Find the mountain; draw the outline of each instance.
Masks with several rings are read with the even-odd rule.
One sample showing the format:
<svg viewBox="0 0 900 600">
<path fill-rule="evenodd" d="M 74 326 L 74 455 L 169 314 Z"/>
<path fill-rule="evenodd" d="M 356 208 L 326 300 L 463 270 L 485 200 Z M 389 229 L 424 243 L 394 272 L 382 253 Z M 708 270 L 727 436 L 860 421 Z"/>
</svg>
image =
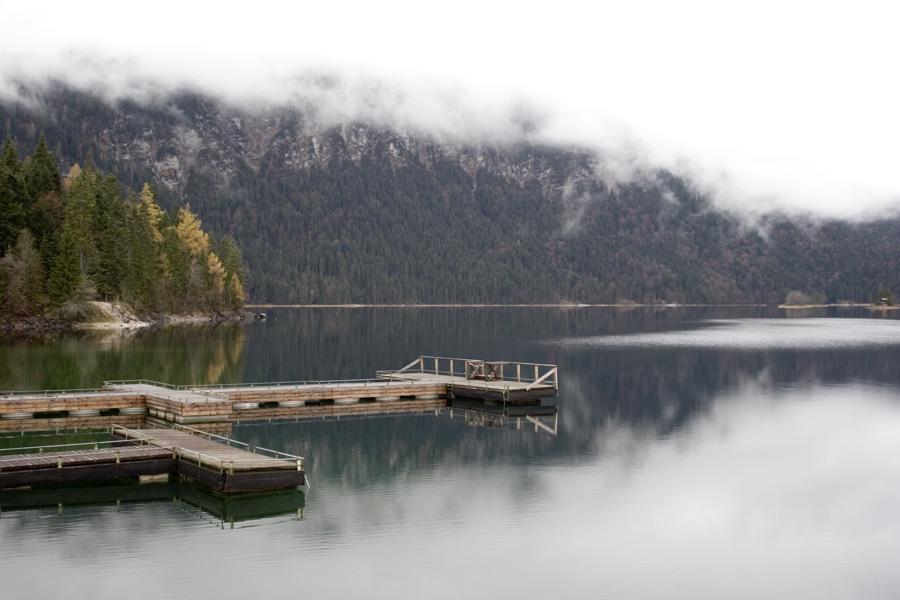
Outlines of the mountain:
<svg viewBox="0 0 900 600">
<path fill-rule="evenodd" d="M 525 136 L 510 144 L 446 142 L 425 134 L 358 122 L 328 123 L 312 105 L 247 107 L 192 92 L 176 93 L 145 102 L 125 99 L 110 101 L 60 84 L 22 90 L 21 100 L 0 103 L 0 124 L 24 154 L 32 149 L 42 131 L 63 170 L 90 152 L 98 167 L 134 189 L 149 181 L 164 208 L 187 203 L 212 233 L 234 237 L 250 269 L 246 289 L 251 301 L 282 303 L 608 303 L 621 302 L 734 303 L 781 302 L 792 289 L 823 296 L 830 301 L 865 301 L 881 285 L 897 285 L 900 250 L 900 220 L 890 219 L 862 224 L 794 219 L 772 214 L 751 226 L 717 208 L 689 182 L 666 171 L 647 171 L 624 182 L 610 176 L 603 161 L 587 149 L 530 145 Z"/>
</svg>

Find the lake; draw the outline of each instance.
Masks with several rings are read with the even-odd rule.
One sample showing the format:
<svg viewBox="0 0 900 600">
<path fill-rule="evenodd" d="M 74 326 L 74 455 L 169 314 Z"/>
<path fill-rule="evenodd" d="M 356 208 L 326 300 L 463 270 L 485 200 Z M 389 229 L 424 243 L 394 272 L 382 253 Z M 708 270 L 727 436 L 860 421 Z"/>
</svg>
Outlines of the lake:
<svg viewBox="0 0 900 600">
<path fill-rule="evenodd" d="M 557 434 L 527 426 L 492 426 L 448 412 L 336 419 L 237 423 L 231 433 L 236 439 L 304 456 L 311 489 L 228 502 L 174 482 L 67 491 L 62 507 L 44 498 L 31 507 L 0 505 L 0 587 L 3 598 L 423 598 L 897 598 L 900 575 L 900 319 L 862 309 L 827 309 L 787 317 L 782 310 L 761 308 L 364 308 L 270 309 L 266 320 L 240 326 L 198 327 L 109 335 L 91 333 L 0 341 L 0 389 L 94 388 L 107 379 L 150 379 L 182 384 L 369 378 L 379 369 L 398 369 L 421 355 L 558 363 L 560 371 Z M 0 435 L 4 447 L 58 435 L 6 431 Z"/>
</svg>

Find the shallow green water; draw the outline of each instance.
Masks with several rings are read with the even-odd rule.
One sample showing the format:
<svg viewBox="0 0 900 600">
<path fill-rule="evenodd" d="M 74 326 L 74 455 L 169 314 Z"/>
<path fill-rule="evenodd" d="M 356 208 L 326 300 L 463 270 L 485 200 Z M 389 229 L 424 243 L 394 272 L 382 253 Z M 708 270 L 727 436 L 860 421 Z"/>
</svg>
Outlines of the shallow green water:
<svg viewBox="0 0 900 600">
<path fill-rule="evenodd" d="M 900 583 L 900 427 L 900 320 L 871 318 L 867 312 L 833 312 L 825 318 L 786 319 L 766 309 L 485 309 L 271 309 L 268 320 L 245 326 L 143 332 L 113 339 L 77 335 L 50 341 L 11 340 L 0 345 L 0 389 L 96 387 L 105 379 L 150 378 L 178 384 L 357 378 L 405 365 L 420 354 L 553 363 L 560 365 L 558 436 L 528 428 L 484 428 L 447 413 L 317 421 L 244 423 L 233 428 L 236 439 L 305 456 L 312 486 L 307 495 L 261 497 L 240 506 L 223 506 L 191 489 L 165 487 L 77 493 L 39 508 L 0 508 L 0 574 L 6 598 L 245 597 L 262 595 L 317 598 L 520 598 L 525 597 L 592 598 L 756 598 L 761 597 L 894 598 Z"/>
</svg>

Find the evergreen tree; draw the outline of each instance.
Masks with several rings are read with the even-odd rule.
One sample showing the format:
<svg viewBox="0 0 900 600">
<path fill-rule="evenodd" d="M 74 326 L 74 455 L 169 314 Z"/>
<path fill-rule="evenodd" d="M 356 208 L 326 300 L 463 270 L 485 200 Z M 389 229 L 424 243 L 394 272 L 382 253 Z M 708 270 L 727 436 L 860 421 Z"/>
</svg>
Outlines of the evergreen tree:
<svg viewBox="0 0 900 600">
<path fill-rule="evenodd" d="M 52 301 L 55 306 L 59 306 L 75 297 L 76 293 L 80 286 L 82 277 L 77 246 L 73 234 L 69 231 L 64 231 L 60 239 L 59 248 L 53 268 L 48 281 L 48 290 Z"/>
<path fill-rule="evenodd" d="M 55 159 L 47 148 L 44 134 L 42 133 L 33 154 L 24 161 L 24 176 L 27 189 L 32 199 L 36 201 L 47 193 L 58 193 L 63 189 L 58 166 Z"/>
<path fill-rule="evenodd" d="M 19 232 L 14 248 L 0 260 L 0 271 L 2 271 L 2 298 L 0 298 L 0 306 L 7 314 L 18 317 L 32 316 L 42 314 L 49 302 L 44 289 L 44 274 L 39 253 L 34 243 L 34 237 L 26 228 Z"/>
<path fill-rule="evenodd" d="M 87 278 L 93 269 L 96 256 L 96 249 L 93 232 L 95 214 L 97 210 L 96 201 L 97 192 L 96 173 L 91 170 L 76 170 L 77 164 L 67 179 L 70 183 L 68 192 L 64 198 L 63 206 L 64 210 L 64 219 L 62 228 L 63 236 L 68 235 L 71 242 L 74 246 L 78 259 L 80 274 L 82 278 Z"/>
<path fill-rule="evenodd" d="M 21 163 L 11 140 L 5 144 L 0 159 L 0 190 L 6 211 L 0 214 L 3 235 L 16 241 L 0 261 L 0 314 L 17 317 L 41 314 L 51 305 L 65 308 L 68 315 L 84 314 L 78 304 L 99 294 L 110 300 L 125 300 L 140 312 L 152 310 L 182 311 L 239 308 L 243 302 L 243 259 L 240 251 L 230 238 L 217 245 L 201 227 L 201 222 L 188 206 L 179 210 L 174 221 L 156 204 L 153 186 L 145 184 L 139 196 L 130 191 L 127 197 L 120 182 L 112 175 L 101 176 L 89 156 L 84 169 L 75 164 L 63 181 L 42 135 L 33 155 Z M 26 214 L 37 235 L 23 225 Z M 224 263 L 217 253 L 220 247 L 225 257 Z"/>
<path fill-rule="evenodd" d="M 127 206 L 123 199 L 121 184 L 111 175 L 98 181 L 93 222 L 93 230 L 98 259 L 92 277 L 100 296 L 109 300 L 120 299 L 128 262 L 129 232 L 127 225 Z"/>
<path fill-rule="evenodd" d="M 30 204 L 30 199 L 25 183 L 23 166 L 19 159 L 19 155 L 11 138 L 7 138 L 0 155 L 0 253 L 5 252 L 15 241 L 20 231 L 25 225 L 26 210 Z"/>
</svg>

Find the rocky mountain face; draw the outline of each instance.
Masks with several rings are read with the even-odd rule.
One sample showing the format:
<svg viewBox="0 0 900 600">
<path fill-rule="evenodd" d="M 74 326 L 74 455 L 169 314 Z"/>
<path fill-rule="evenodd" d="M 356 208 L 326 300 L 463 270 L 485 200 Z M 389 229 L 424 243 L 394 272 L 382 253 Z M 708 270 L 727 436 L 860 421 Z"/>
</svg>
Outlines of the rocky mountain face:
<svg viewBox="0 0 900 600">
<path fill-rule="evenodd" d="M 130 164 L 152 175 L 157 186 L 164 187 L 185 199 L 193 177 L 202 174 L 211 175 L 218 189 L 226 189 L 242 171 L 258 175 L 307 173 L 312 169 L 328 169 L 346 164 L 357 166 L 367 160 L 395 170 L 419 165 L 432 172 L 435 162 L 458 165 L 475 182 L 478 171 L 483 169 L 523 187 L 536 182 L 545 196 L 561 193 L 566 182 L 602 176 L 600 164 L 591 152 L 575 150 L 564 151 L 520 145 L 513 148 L 438 142 L 424 134 L 380 128 L 357 122 L 328 125 L 320 122 L 312 109 L 306 114 L 291 106 L 240 108 L 198 94 L 183 94 L 170 98 L 165 105 L 145 105 L 124 101 L 109 105 L 62 88 L 55 93 L 40 97 L 46 110 L 63 122 L 76 116 L 80 128 L 93 140 L 99 162 Z M 31 114 L 19 112 L 16 117 L 31 120 L 30 129 L 42 128 L 40 113 Z"/>
<path fill-rule="evenodd" d="M 29 93 L 30 101 L 0 105 L 0 124 L 25 152 L 43 131 L 63 170 L 90 152 L 98 165 L 133 187 L 152 181 L 165 207 L 187 201 L 214 233 L 233 236 L 243 250 L 252 278 L 247 288 L 251 300 L 290 303 L 375 302 L 775 302 L 794 289 L 838 299 L 863 300 L 880 284 L 895 283 L 900 227 L 893 221 L 863 225 L 797 223 L 773 217 L 756 229 L 743 227 L 734 217 L 719 212 L 687 182 L 664 172 L 648 173 L 637 181 L 612 183 L 597 156 L 583 149 L 538 147 L 525 143 L 495 146 L 441 141 L 417 132 L 395 130 L 358 122 L 324 123 L 314 108 L 291 106 L 238 107 L 204 95 L 184 92 L 147 103 L 120 101 L 109 103 L 87 93 L 53 86 Z"/>
</svg>

